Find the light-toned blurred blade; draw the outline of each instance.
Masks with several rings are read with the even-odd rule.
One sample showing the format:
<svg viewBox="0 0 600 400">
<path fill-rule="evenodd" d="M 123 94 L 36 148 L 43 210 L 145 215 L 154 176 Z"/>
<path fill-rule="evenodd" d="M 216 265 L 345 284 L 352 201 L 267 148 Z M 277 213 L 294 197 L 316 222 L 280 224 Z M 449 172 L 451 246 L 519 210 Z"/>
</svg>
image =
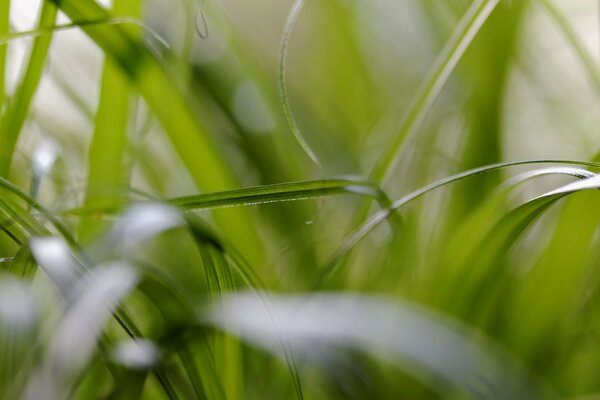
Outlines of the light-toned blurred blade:
<svg viewBox="0 0 600 400">
<path fill-rule="evenodd" d="M 252 293 L 241 293 L 224 297 L 221 304 L 209 308 L 205 315 L 207 321 L 252 343 L 280 355 L 282 338 L 296 356 L 311 359 L 318 359 L 330 351 L 343 347 L 363 351 L 395 365 L 425 382 L 435 376 L 478 398 L 534 398 L 540 389 L 517 362 L 504 353 L 497 345 L 474 329 L 424 307 L 402 301 L 359 295 L 329 293 L 300 296 L 284 296 L 268 295 L 270 307 L 266 308 L 263 299 Z"/>
</svg>

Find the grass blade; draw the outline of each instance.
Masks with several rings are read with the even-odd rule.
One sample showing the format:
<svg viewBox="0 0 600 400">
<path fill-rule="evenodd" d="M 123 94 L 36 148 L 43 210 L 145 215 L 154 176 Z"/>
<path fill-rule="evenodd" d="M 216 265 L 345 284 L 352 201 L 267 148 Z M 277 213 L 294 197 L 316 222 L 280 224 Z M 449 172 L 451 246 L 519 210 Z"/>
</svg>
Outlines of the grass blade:
<svg viewBox="0 0 600 400">
<path fill-rule="evenodd" d="M 278 74 L 278 85 L 281 103 L 282 103 L 284 114 L 288 123 L 289 127 L 298 143 L 313 162 L 319 167 L 321 167 L 320 162 L 315 152 L 310 146 L 300 131 L 292 111 L 290 105 L 286 82 L 286 65 L 289 42 L 297 20 L 304 4 L 304 0 L 296 0 L 293 4 L 285 23 L 280 46 L 280 52 Z"/>
<path fill-rule="evenodd" d="M 347 178 L 337 178 L 312 181 L 291 182 L 287 183 L 260 186 L 175 198 L 166 200 L 166 202 L 184 211 L 191 211 L 207 209 L 252 205 L 291 201 L 297 201 L 339 195 L 350 194 L 374 198 L 382 208 L 390 206 L 391 202 L 385 193 L 375 185 L 369 182 L 357 179 Z M 66 215 L 83 215 L 91 213 L 114 213 L 119 211 L 119 207 L 84 207 L 84 208 L 66 211 Z"/>
<path fill-rule="evenodd" d="M 34 95 L 36 91 L 42 76 L 47 54 L 52 40 L 52 34 L 36 37 L 27 64 L 27 68 L 18 88 L 0 122 L 0 167 L 0 177 L 6 177 L 8 174 L 14 151 L 20 133 L 27 116 Z M 38 26 L 42 28 L 54 25 L 58 11 L 54 3 L 47 1 L 43 1 Z"/>
<path fill-rule="evenodd" d="M 393 170 L 405 140 L 416 132 L 435 99 L 440 92 L 458 63 L 482 26 L 498 4 L 500 0 L 474 0 L 460 22 L 453 35 L 447 43 L 436 61 L 431 71 L 420 88 L 406 113 L 400 129 L 394 136 L 390 144 L 378 160 L 376 165 L 371 174 L 371 179 L 376 183 L 384 182 Z"/>
<path fill-rule="evenodd" d="M 490 339 L 473 340 L 475 333 L 474 329 L 416 304 L 380 297 L 335 293 L 312 294 L 303 296 L 266 295 L 272 305 L 272 313 L 265 309 L 263 302 L 255 294 L 242 292 L 225 297 L 221 305 L 209 308 L 204 317 L 208 323 L 230 332 L 238 334 L 244 339 L 279 355 L 278 329 L 295 353 L 309 359 L 327 358 L 342 348 L 349 348 L 369 353 L 413 374 L 423 377 L 425 382 L 435 385 L 435 380 L 426 379 L 432 375 L 437 377 L 475 398 L 498 398 L 504 396 L 512 398 L 535 398 L 544 392 L 521 366 L 504 353 Z M 446 393 L 447 386 L 441 385 L 433 388 Z"/>
<path fill-rule="evenodd" d="M 591 82 L 596 88 L 600 94 L 600 69 L 585 46 L 582 41 L 572 27 L 567 19 L 555 5 L 551 0 L 539 0 L 544 8 L 560 30 L 566 40 L 583 65 Z"/>
<path fill-rule="evenodd" d="M 110 58 L 106 58 L 104 65 L 99 103 L 94 125 L 95 129 L 89 151 L 87 188 L 84 203 L 86 207 L 113 207 L 119 200 L 118 189 L 128 181 L 128 174 L 124 158 L 129 129 L 132 125 L 131 111 L 135 105 L 129 84 L 126 78 Z M 135 18 L 140 12 L 141 2 L 137 0 L 116 0 L 113 5 L 113 11 L 115 15 Z M 85 218 L 81 220 L 80 235 L 84 242 L 88 240 L 103 226 L 98 221 L 91 218 Z"/>
<path fill-rule="evenodd" d="M 335 271 L 355 246 L 377 226 L 391 216 L 398 209 L 433 190 L 443 187 L 451 183 L 455 182 L 490 171 L 512 166 L 550 163 L 580 165 L 586 165 L 592 167 L 599 167 L 600 163 L 571 160 L 526 160 L 524 161 L 519 161 L 500 163 L 473 169 L 454 175 L 448 177 L 430 184 L 403 197 L 393 202 L 391 206 L 374 214 L 365 222 L 353 231 L 335 251 L 328 259 L 322 267 L 316 281 L 315 288 L 321 287 Z"/>
<path fill-rule="evenodd" d="M 6 75 L 7 48 L 6 44 L 0 44 L 0 112 L 4 111 L 3 110 L 4 104 L 6 97 L 5 78 L 6 80 L 5 73 Z M 0 1 L 0 37 L 9 33 L 10 29 L 10 1 L 6 0 L 4 1 Z"/>
<path fill-rule="evenodd" d="M 198 187 L 207 192 L 226 190 L 237 186 L 230 168 L 208 134 L 206 128 L 192 110 L 189 99 L 156 58 L 153 53 L 142 44 L 131 31 L 122 26 L 104 26 L 100 25 L 83 27 L 84 32 L 103 49 L 107 57 L 111 57 L 139 91 L 162 125 L 179 155 Z M 245 239 L 239 243 L 240 250 L 255 264 L 261 265 L 264 258 L 263 246 L 250 220 L 249 216 L 244 210 L 231 210 L 214 212 L 215 219 L 224 233 L 232 237 Z M 111 15 L 103 7 L 91 0 L 53 0 L 72 21 L 88 21 L 110 19 Z"/>
</svg>

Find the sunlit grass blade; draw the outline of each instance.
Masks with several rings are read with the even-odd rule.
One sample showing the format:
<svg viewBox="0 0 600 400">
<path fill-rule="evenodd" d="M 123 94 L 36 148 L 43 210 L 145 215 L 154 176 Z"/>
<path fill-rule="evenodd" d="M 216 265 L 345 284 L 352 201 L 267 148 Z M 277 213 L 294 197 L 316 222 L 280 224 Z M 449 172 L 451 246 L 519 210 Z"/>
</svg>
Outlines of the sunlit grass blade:
<svg viewBox="0 0 600 400">
<path fill-rule="evenodd" d="M 120 198 L 117 189 L 127 183 L 129 179 L 128 169 L 125 163 L 125 152 L 130 135 L 131 127 L 135 126 L 135 120 L 132 116 L 135 105 L 129 82 L 112 60 L 107 58 L 104 65 L 99 102 L 94 125 L 94 132 L 88 155 L 88 169 L 87 188 L 84 203 L 85 207 L 110 207 L 118 203 Z M 113 13 L 118 16 L 134 18 L 140 13 L 141 2 L 133 0 L 116 0 L 113 5 Z M 83 218 L 80 227 L 80 235 L 84 242 L 95 235 L 102 225 L 100 221 L 89 218 Z"/>
<path fill-rule="evenodd" d="M 450 184 L 482 173 L 512 166 L 523 165 L 551 163 L 578 165 L 584 165 L 592 167 L 599 167 L 600 163 L 571 160 L 525 160 L 494 164 L 473 169 L 454 175 L 448 177 L 432 183 L 420 189 L 408 194 L 393 202 L 391 206 L 375 213 L 365 222 L 351 233 L 333 253 L 322 266 L 316 280 L 316 287 L 320 287 L 335 271 L 356 245 L 377 226 L 391 216 L 398 209 L 418 198 L 432 191 Z"/>
<path fill-rule="evenodd" d="M 99 26 L 83 27 L 84 32 L 102 48 L 107 57 L 111 57 L 142 95 L 160 122 L 195 182 L 203 191 L 210 192 L 234 188 L 236 181 L 222 153 L 218 151 L 204 124 L 200 121 L 192 109 L 189 99 L 156 58 L 130 31 L 121 26 Z M 224 233 L 233 237 L 241 237 L 246 238 L 239 243 L 240 250 L 255 263 L 262 264 L 264 257 L 263 246 L 245 210 L 233 209 L 214 212 L 215 219 Z M 111 18 L 109 12 L 92 0 L 54 0 L 59 7 L 72 21 L 99 20 Z"/>
<path fill-rule="evenodd" d="M 22 128 L 27 117 L 33 97 L 36 92 L 43 73 L 47 55 L 52 39 L 52 34 L 37 37 L 32 47 L 27 64 L 27 67 L 15 94 L 12 96 L 10 104 L 7 108 L 0 121 L 0 177 L 7 177 L 15 148 Z M 54 3 L 47 1 L 43 2 L 38 24 L 41 28 L 54 25 L 58 10 Z"/>
</svg>

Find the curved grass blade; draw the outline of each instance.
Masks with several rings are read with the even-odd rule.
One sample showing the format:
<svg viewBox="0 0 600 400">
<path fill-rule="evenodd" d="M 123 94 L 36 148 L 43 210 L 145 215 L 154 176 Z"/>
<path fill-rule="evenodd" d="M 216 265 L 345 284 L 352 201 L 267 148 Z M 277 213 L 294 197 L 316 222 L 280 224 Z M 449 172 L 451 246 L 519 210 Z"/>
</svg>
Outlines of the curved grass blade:
<svg viewBox="0 0 600 400">
<path fill-rule="evenodd" d="M 280 356 L 278 338 L 278 329 L 294 353 L 310 360 L 328 359 L 342 348 L 350 348 L 371 354 L 394 365 L 426 383 L 436 382 L 428 379 L 433 375 L 475 398 L 535 398 L 544 394 L 544 389 L 524 368 L 505 353 L 494 343 L 470 327 L 424 307 L 401 301 L 372 296 L 335 293 L 325 293 L 294 296 L 266 295 L 272 305 L 272 314 L 266 310 L 262 301 L 256 294 L 242 292 L 224 297 L 220 306 L 209 307 L 204 314 L 205 322 L 240 336 L 245 340 Z M 441 385 L 431 389 L 443 391 L 449 387 Z"/>
<path fill-rule="evenodd" d="M 30 250 L 29 246 L 23 245 L 16 254 L 14 258 L 11 263 L 10 269 L 15 275 L 19 276 L 23 279 L 27 279 L 32 278 L 37 268 L 37 266 Z"/>
<path fill-rule="evenodd" d="M 391 206 L 375 213 L 365 222 L 351 233 L 334 252 L 328 259 L 322 267 L 316 281 L 315 288 L 317 288 L 327 281 L 355 246 L 377 226 L 391 216 L 396 210 L 431 191 L 472 176 L 491 171 L 512 166 L 551 163 L 561 164 L 582 165 L 593 167 L 599 167 L 600 163 L 571 160 L 549 160 L 529 160 L 500 163 L 473 169 L 454 175 L 448 177 L 432 183 L 420 189 L 410 193 L 393 202 Z"/>
<path fill-rule="evenodd" d="M 389 178 L 389 174 L 393 171 L 403 144 L 408 137 L 415 134 L 433 102 L 440 92 L 463 55 L 481 28 L 498 4 L 500 0 L 474 0 L 460 22 L 458 26 L 438 57 L 432 69 L 423 83 L 406 113 L 400 129 L 394 136 L 391 143 L 380 157 L 370 176 L 373 181 L 377 183 L 383 182 Z"/>
<path fill-rule="evenodd" d="M 286 79 L 286 65 L 289 42 L 297 20 L 304 4 L 304 0 L 295 0 L 287 17 L 283 30 L 283 34 L 280 45 L 280 51 L 278 73 L 278 86 L 280 98 L 288 125 L 298 143 L 313 162 L 321 169 L 321 164 L 315 152 L 310 146 L 300 131 L 290 106 L 289 97 L 287 90 Z"/>
<path fill-rule="evenodd" d="M 450 279 L 443 279 L 453 293 L 446 292 L 447 296 L 452 296 L 454 309 L 463 310 L 470 315 L 475 315 L 493 299 L 502 280 L 503 264 L 504 256 L 522 235 L 529 226 L 553 204 L 560 199 L 570 194 L 582 191 L 600 188 L 600 175 L 595 176 L 565 185 L 536 197 L 513 209 L 499 220 L 482 239 L 474 244 L 464 259 L 458 261 L 458 269 Z M 475 298 L 479 300 L 475 303 L 471 300 Z M 479 268 L 471 268 L 474 264 Z M 464 272 L 468 270 L 468 275 Z"/>
<path fill-rule="evenodd" d="M 600 210 L 597 205 L 599 199 L 597 191 L 588 191 L 565 199 L 550 239 L 538 258 L 520 281 L 515 293 L 513 323 L 507 325 L 520 327 L 518 334 L 514 330 L 508 335 L 522 354 L 526 354 L 537 363 L 540 358 L 552 365 L 562 364 L 563 357 L 572 357 L 571 351 L 560 351 L 555 344 L 573 336 L 573 332 L 566 330 L 574 329 L 584 337 L 583 331 L 593 325 L 590 316 L 591 312 L 581 305 L 589 301 L 586 294 L 597 289 L 597 281 L 589 278 L 595 275 L 595 254 L 596 234 L 600 219 Z M 567 329 L 563 321 L 570 320 L 574 315 L 583 322 L 575 327 L 571 326 Z M 563 377 L 559 367 L 553 380 L 557 381 Z"/>
<path fill-rule="evenodd" d="M 97 270 L 85 277 L 87 290 L 82 292 L 61 321 L 53 338 L 50 352 L 46 361 L 41 367 L 39 373 L 34 375 L 27 391 L 28 398 L 63 398 L 70 392 L 77 377 L 90 361 L 100 339 L 102 332 L 112 313 L 124 298 L 137 285 L 137 275 L 130 267 L 120 264 L 115 264 Z M 47 393 L 35 393 L 42 388 Z"/>
<path fill-rule="evenodd" d="M 515 176 L 505 181 L 484 201 L 474 210 L 470 212 L 465 220 L 458 226 L 453 228 L 453 233 L 445 245 L 445 249 L 434 264 L 443 265 L 442 269 L 435 274 L 440 276 L 448 272 L 457 276 L 466 272 L 451 272 L 453 263 L 470 269 L 473 263 L 469 258 L 474 253 L 478 253 L 485 244 L 481 239 L 495 230 L 493 229 L 508 212 L 508 198 L 518 186 L 523 184 L 527 181 L 541 176 L 558 175 L 565 175 L 583 179 L 597 175 L 586 170 L 569 167 L 553 167 L 551 168 L 536 169 Z M 437 275 L 432 284 L 438 288 L 445 285 L 439 281 L 447 282 L 451 279 L 439 279 Z"/>
<path fill-rule="evenodd" d="M 90 287 L 99 284 L 94 281 L 95 271 L 72 252 L 67 243 L 58 238 L 52 237 L 37 237 L 31 240 L 30 246 L 35 258 L 49 276 L 68 299 L 74 300 L 83 293 L 90 292 Z M 141 331 L 121 305 L 116 305 L 116 309 L 109 306 L 108 310 L 123 332 L 132 339 L 143 338 Z M 160 367 L 152 372 L 169 399 L 177 398 L 169 377 Z M 142 283 L 147 282 L 148 278 L 146 274 Z M 99 350 L 103 350 L 102 345 Z"/>
<path fill-rule="evenodd" d="M 0 122 L 0 177 L 7 177 L 18 138 L 28 113 L 32 99 L 37 90 L 40 81 L 42 76 L 47 54 L 52 40 L 52 34 L 36 37 L 27 62 L 27 68 L 18 88 Z M 47 1 L 43 1 L 38 26 L 42 28 L 54 25 L 58 10 L 54 3 Z"/>
<path fill-rule="evenodd" d="M 597 175 L 597 174 L 581 168 L 563 167 L 555 167 L 551 168 L 537 169 L 532 171 L 528 171 L 524 173 L 511 178 L 506 181 L 502 184 L 502 187 L 509 188 L 531 179 L 542 176 L 553 175 L 566 175 L 582 179 L 590 178 Z"/>
<path fill-rule="evenodd" d="M 231 263 L 242 279 L 261 299 L 265 308 L 270 309 L 269 299 L 261 294 L 266 287 L 255 273 L 253 268 L 235 248 L 235 247 L 220 239 L 212 232 L 211 228 L 207 225 L 199 218 L 193 215 L 187 215 L 186 218 L 192 234 L 199 243 L 199 248 L 204 244 L 208 244 L 212 246 L 217 250 L 222 252 Z M 299 372 L 293 355 L 290 350 L 285 338 L 278 336 L 279 347 L 282 351 L 291 377 L 295 392 L 297 398 L 301 400 L 304 398 Z M 219 282 L 214 281 L 210 284 L 215 288 L 219 286 Z M 210 271 L 207 275 L 217 275 L 216 271 Z"/>
<path fill-rule="evenodd" d="M 202 339 L 202 344 L 193 354 L 188 348 L 188 339 L 197 339 L 197 337 L 190 337 L 189 330 L 196 322 L 195 312 L 193 306 L 183 294 L 177 290 L 161 272 L 146 266 L 138 290 L 158 312 L 164 321 L 160 326 L 164 326 L 157 339 L 162 349 L 171 351 L 179 357 L 183 365 L 184 372 L 187 376 L 193 392 L 200 399 L 207 398 L 224 399 L 222 382 L 216 373 L 214 357 L 203 334 Z"/>
<path fill-rule="evenodd" d="M 208 133 L 206 128 L 196 115 L 184 91 L 169 74 L 152 52 L 145 47 L 131 30 L 119 25 L 114 26 L 96 25 L 81 28 L 119 67 L 141 94 L 162 125 L 178 154 L 198 187 L 207 192 L 213 192 L 230 189 L 238 186 L 228 164 Z M 240 250 L 257 265 L 263 265 L 264 255 L 262 243 L 247 213 L 240 209 L 214 211 L 214 217 L 221 230 L 228 236 L 235 238 L 244 238 L 239 244 Z M 107 10 L 93 0 L 52 0 L 73 22 L 108 19 L 112 16 Z"/>
</svg>

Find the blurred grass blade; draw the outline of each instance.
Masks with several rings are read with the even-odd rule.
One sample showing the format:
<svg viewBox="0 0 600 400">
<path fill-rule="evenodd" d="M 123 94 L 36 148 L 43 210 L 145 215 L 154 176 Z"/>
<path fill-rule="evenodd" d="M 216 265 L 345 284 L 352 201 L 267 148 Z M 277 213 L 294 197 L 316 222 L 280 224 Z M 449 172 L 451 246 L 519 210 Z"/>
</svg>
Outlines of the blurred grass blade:
<svg viewBox="0 0 600 400">
<path fill-rule="evenodd" d="M 243 375 L 240 369 L 242 362 L 242 357 L 239 340 L 229 335 L 218 335 L 212 342 L 214 349 L 216 366 L 220 372 L 225 390 L 225 398 L 230 399 L 234 399 L 239 398 L 242 389 L 243 383 L 242 379 Z M 218 303 L 222 295 L 235 291 L 236 288 L 233 275 L 229 264 L 219 249 L 209 245 L 207 246 L 200 245 L 199 248 L 205 268 L 205 273 L 209 289 L 209 293 L 215 302 Z"/>
<path fill-rule="evenodd" d="M 27 63 L 27 67 L 16 92 L 12 98 L 10 103 L 2 117 L 0 124 L 0 177 L 7 177 L 15 148 L 20 133 L 28 114 L 32 100 L 36 92 L 43 73 L 44 66 L 52 38 L 52 34 L 37 37 L 34 42 Z M 54 25 L 57 14 L 57 8 L 51 1 L 43 1 L 38 26 L 42 28 Z"/>
<path fill-rule="evenodd" d="M 545 9 L 550 17 L 552 18 L 566 40 L 583 65 L 591 82 L 595 87 L 598 93 L 600 93 L 600 69 L 595 61 L 578 35 L 570 24 L 568 20 L 554 4 L 552 0 L 539 0 L 542 5 Z"/>
<path fill-rule="evenodd" d="M 123 264 L 113 264 L 96 270 L 85 278 L 87 290 L 82 292 L 80 297 L 68 311 L 60 323 L 54 336 L 46 364 L 41 367 L 40 374 L 36 376 L 43 382 L 34 381 L 30 382 L 30 398 L 35 398 L 36 391 L 55 388 L 56 393 L 38 393 L 38 398 L 64 398 L 69 392 L 76 379 L 86 367 L 95 351 L 104 328 L 112 313 L 123 299 L 137 284 L 137 275 L 131 267 Z"/>
<path fill-rule="evenodd" d="M 38 196 L 40 186 L 45 176 L 47 176 L 56 162 L 60 154 L 60 149 L 54 142 L 48 141 L 42 141 L 35 149 L 32 156 L 32 167 L 30 189 L 30 196 L 35 200 Z"/>
<path fill-rule="evenodd" d="M 167 205 L 159 203 L 142 203 L 134 205 L 127 209 L 120 219 L 114 224 L 109 234 L 107 248 L 102 251 L 111 251 L 119 255 L 123 255 L 134 250 L 143 242 L 161 234 L 169 230 L 185 226 L 185 221 L 176 209 Z"/>
<path fill-rule="evenodd" d="M 458 63 L 482 26 L 498 4 L 500 0 L 474 0 L 460 22 L 458 26 L 438 57 L 432 69 L 424 81 L 407 111 L 399 131 L 394 134 L 390 144 L 378 160 L 371 174 L 371 179 L 378 184 L 387 180 L 393 171 L 398 159 L 403 144 L 408 137 L 416 132 L 435 99 L 440 92 Z"/>
<path fill-rule="evenodd" d="M 6 73 L 7 51 L 7 45 L 0 42 L 0 116 L 3 112 L 6 98 Z M 4 0 L 0 2 L 0 37 L 9 33 L 10 29 L 10 0 Z"/>
<path fill-rule="evenodd" d="M 206 321 L 224 330 L 238 334 L 245 340 L 280 355 L 277 328 L 295 354 L 310 359 L 319 360 L 345 348 L 369 353 L 400 368 L 424 382 L 435 382 L 429 379 L 432 375 L 439 378 L 475 398 L 535 398 L 543 393 L 540 387 L 521 366 L 500 350 L 494 343 L 478 334 L 475 330 L 418 305 L 386 298 L 334 293 L 310 294 L 303 296 L 268 295 L 272 308 L 272 315 L 266 310 L 262 301 L 254 294 L 241 292 L 224 298 L 221 305 L 208 308 L 205 314 Z M 431 388 L 442 391 L 446 386 L 435 387 L 433 383 Z"/>
<path fill-rule="evenodd" d="M 219 260 L 220 264 L 225 260 L 240 276 L 250 289 L 260 297 L 267 310 L 270 307 L 268 298 L 261 295 L 266 287 L 243 256 L 232 246 L 225 241 L 218 238 L 211 230 L 201 219 L 194 215 L 185 215 L 191 232 L 198 244 L 199 249 L 205 262 L 205 270 L 210 291 L 213 296 L 221 291 L 221 282 L 218 275 L 224 275 L 224 271 L 219 273 L 212 258 L 208 250 L 205 246 L 212 247 L 212 251 L 222 251 L 224 259 Z M 298 369 L 293 354 L 292 355 L 284 338 L 279 337 L 279 345 L 282 350 L 294 388 L 295 394 L 297 399 L 302 400 L 304 396 Z M 225 274 L 229 284 L 233 285 L 233 278 L 230 271 L 226 271 Z"/>
<path fill-rule="evenodd" d="M 83 31 L 102 48 L 107 57 L 111 57 L 140 92 L 160 122 L 195 182 L 203 191 L 210 192 L 231 189 L 237 185 L 230 169 L 222 154 L 215 146 L 205 127 L 197 117 L 183 91 L 169 75 L 152 53 L 125 26 L 107 26 L 102 25 L 83 27 Z M 244 238 L 239 244 L 240 251 L 254 264 L 262 265 L 264 258 L 263 246 L 246 212 L 240 209 L 215 211 L 214 216 L 220 228 L 226 235 L 237 238 Z M 109 19 L 111 15 L 102 7 L 92 0 L 53 0 L 72 21 L 98 20 Z"/>
<path fill-rule="evenodd" d="M 17 40 L 37 37 L 49 35 L 61 31 L 79 29 L 86 26 L 103 25 L 132 25 L 140 28 L 154 40 L 158 44 L 168 50 L 169 46 L 166 40 L 148 26 L 138 19 L 125 17 L 114 17 L 105 19 L 84 21 L 40 27 L 31 30 L 12 32 L 7 32 L 0 34 L 0 45 L 4 45 Z"/>
<path fill-rule="evenodd" d="M 126 185 L 129 179 L 128 169 L 125 163 L 125 151 L 131 126 L 135 126 L 135 118 L 132 117 L 135 106 L 134 98 L 128 81 L 110 57 L 105 58 L 102 76 L 99 102 L 94 125 L 94 132 L 89 150 L 87 187 L 83 206 L 92 208 L 113 207 L 118 203 L 120 198 L 118 188 Z M 113 12 L 116 16 L 135 18 L 141 13 L 141 0 L 115 0 L 113 4 Z M 96 235 L 103 225 L 101 221 L 91 218 L 82 218 L 80 225 L 80 237 L 85 242 Z"/>
<path fill-rule="evenodd" d="M 79 288 L 77 282 L 80 277 L 80 265 L 73 255 L 68 245 L 63 239 L 56 237 L 35 237 L 30 240 L 29 245 L 32 254 L 36 261 L 59 289 L 63 293 L 68 296 Z"/>
<path fill-rule="evenodd" d="M 554 167 L 532 170 L 515 176 L 507 180 L 492 193 L 457 226 L 453 227 L 453 233 L 438 260 L 437 264 L 445 266 L 436 273 L 435 283 L 432 279 L 431 284 L 438 287 L 437 291 L 441 293 L 440 286 L 447 287 L 450 292 L 455 293 L 454 285 L 459 285 L 458 280 L 463 280 L 465 275 L 472 273 L 472 267 L 476 262 L 479 269 L 487 270 L 481 256 L 484 247 L 489 249 L 494 241 L 491 237 L 497 237 L 502 229 L 498 227 L 507 224 L 509 220 L 506 216 L 511 214 L 509 196 L 513 194 L 516 189 L 530 180 L 539 177 L 553 175 L 564 175 L 571 176 L 581 179 L 587 179 L 597 174 L 578 168 L 564 167 Z M 458 270 L 453 270 L 454 264 L 458 265 Z M 444 278 L 447 273 L 454 276 Z M 515 232 L 515 240 L 519 235 Z M 508 220 L 502 223 L 503 219 Z"/>
<path fill-rule="evenodd" d="M 590 276 L 595 276 L 595 256 L 593 250 L 596 242 L 598 225 L 600 221 L 600 208 L 596 207 L 599 199 L 598 191 L 590 191 L 569 197 L 562 209 L 550 240 L 543 250 L 538 259 L 520 283 L 515 297 L 513 321 L 520 326 L 520 330 L 512 329 L 509 335 L 520 351 L 537 361 L 541 359 L 552 362 L 565 356 L 565 350 L 558 351 L 554 356 L 548 357 L 550 349 L 555 349 L 554 343 L 561 341 L 564 336 L 573 334 L 567 330 L 574 328 L 562 322 L 569 319 L 569 315 L 582 313 L 580 318 L 588 322 L 589 318 L 585 310 L 580 310 L 580 304 L 586 304 L 589 290 L 594 290 L 597 284 Z M 586 329 L 584 325 L 575 329 L 580 332 Z"/>
<path fill-rule="evenodd" d="M 418 198 L 432 191 L 458 181 L 490 171 L 520 165 L 540 164 L 549 163 L 583 165 L 598 167 L 600 163 L 571 160 L 549 160 L 530 160 L 501 163 L 481 167 L 469 170 L 440 180 L 427 185 L 420 189 L 410 193 L 393 202 L 391 206 L 375 213 L 364 223 L 353 231 L 332 254 L 321 268 L 316 281 L 316 287 L 320 287 L 335 271 L 355 246 L 377 226 L 391 216 L 398 209 Z"/>
<path fill-rule="evenodd" d="M 505 256 L 511 248 L 524 233 L 527 228 L 553 204 L 558 200 L 570 194 L 582 191 L 600 188 L 600 175 L 595 176 L 565 185 L 536 197 L 517 207 L 501 218 L 480 241 L 472 243 L 465 257 L 455 261 L 459 269 L 450 269 L 454 276 L 443 280 L 448 289 L 445 294 L 452 297 L 453 308 L 460 309 L 472 316 L 476 315 L 491 304 L 503 281 L 502 276 Z M 474 304 L 472 298 L 477 298 L 478 302 Z M 442 301 L 448 301 L 446 296 Z"/>
<path fill-rule="evenodd" d="M 278 73 L 278 87 L 283 110 L 290 129 L 298 143 L 313 162 L 320 168 L 321 164 L 316 154 L 300 131 L 290 105 L 289 96 L 287 91 L 286 76 L 286 65 L 289 42 L 297 20 L 304 4 L 304 0 L 295 0 L 286 20 L 283 30 L 283 35 L 281 40 Z"/>
</svg>

